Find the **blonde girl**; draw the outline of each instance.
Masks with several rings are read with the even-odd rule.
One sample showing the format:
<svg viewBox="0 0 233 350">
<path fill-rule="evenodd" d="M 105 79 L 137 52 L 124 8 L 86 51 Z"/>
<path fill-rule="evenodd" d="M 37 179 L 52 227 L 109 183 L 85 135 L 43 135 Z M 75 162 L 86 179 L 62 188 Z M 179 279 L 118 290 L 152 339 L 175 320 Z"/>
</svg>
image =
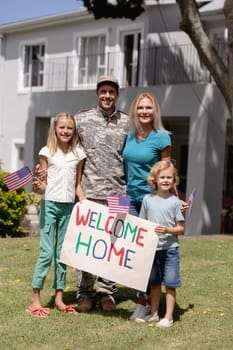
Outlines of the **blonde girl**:
<svg viewBox="0 0 233 350">
<path fill-rule="evenodd" d="M 60 311 L 66 313 L 75 313 L 76 311 L 72 305 L 65 305 L 63 301 L 63 292 L 66 282 L 66 265 L 59 262 L 60 254 L 67 227 L 76 196 L 82 199 L 83 195 L 81 184 L 81 176 L 83 164 L 86 157 L 84 153 L 77 145 L 77 138 L 75 120 L 71 114 L 64 112 L 57 115 L 52 121 L 46 146 L 41 149 L 39 153 L 40 167 L 41 174 L 46 174 L 46 176 L 35 177 L 34 188 L 43 192 L 43 198 L 41 202 L 40 217 L 40 252 L 35 269 L 32 284 L 32 292 L 30 305 L 27 310 L 32 316 L 41 317 L 47 317 L 50 313 L 50 308 L 42 307 L 40 300 L 40 293 L 54 256 L 54 280 L 53 287 L 55 290 L 55 307 Z"/>
</svg>

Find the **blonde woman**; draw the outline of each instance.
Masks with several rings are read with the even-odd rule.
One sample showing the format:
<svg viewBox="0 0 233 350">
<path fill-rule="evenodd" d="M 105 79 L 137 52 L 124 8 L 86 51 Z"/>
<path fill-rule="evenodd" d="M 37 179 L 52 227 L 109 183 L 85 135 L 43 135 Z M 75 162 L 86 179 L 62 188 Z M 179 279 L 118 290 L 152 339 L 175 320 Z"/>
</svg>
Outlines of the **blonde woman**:
<svg viewBox="0 0 233 350">
<path fill-rule="evenodd" d="M 125 147 L 123 151 L 123 155 L 127 184 L 127 194 L 130 198 L 130 214 L 138 216 L 139 214 L 143 199 L 146 194 L 150 193 L 150 189 L 147 182 L 147 177 L 153 165 L 162 159 L 166 160 L 170 160 L 171 156 L 171 141 L 168 130 L 167 132 L 162 123 L 159 103 L 156 98 L 148 92 L 143 92 L 136 97 L 133 101 L 129 113 L 129 127 L 130 129 L 127 138 Z M 145 316 L 148 312 L 148 302 L 146 294 L 138 291 L 138 297 L 136 303 L 136 309 L 129 319 L 133 320 L 140 316 Z"/>
<path fill-rule="evenodd" d="M 163 159 L 170 160 L 171 156 L 171 141 L 168 130 L 167 132 L 162 124 L 159 104 L 156 98 L 148 92 L 143 92 L 135 98 L 131 105 L 129 116 L 129 131 L 123 153 L 127 182 L 127 194 L 131 200 L 131 214 L 138 216 L 140 209 L 143 197 L 151 191 L 147 183 L 147 177 L 153 165 L 158 161 Z"/>
</svg>

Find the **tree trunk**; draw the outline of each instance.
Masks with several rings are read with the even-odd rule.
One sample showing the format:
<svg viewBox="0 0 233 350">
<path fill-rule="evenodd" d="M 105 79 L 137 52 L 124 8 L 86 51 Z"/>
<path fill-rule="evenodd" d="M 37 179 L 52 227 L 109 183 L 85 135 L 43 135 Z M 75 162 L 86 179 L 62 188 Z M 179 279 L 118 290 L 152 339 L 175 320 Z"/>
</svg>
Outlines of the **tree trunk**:
<svg viewBox="0 0 233 350">
<path fill-rule="evenodd" d="M 229 58 L 229 90 L 231 101 L 231 109 L 232 129 L 232 135 L 233 133 L 233 1 L 231 0 L 225 0 L 223 11 L 224 11 L 225 16 L 227 24 L 228 32 L 228 38 Z"/>
<path fill-rule="evenodd" d="M 222 61 L 203 28 L 198 9 L 197 5 L 195 0 L 177 0 L 181 12 L 182 18 L 180 25 L 181 30 L 185 31 L 189 36 L 197 50 L 201 60 L 206 66 L 215 80 L 217 85 L 222 93 L 224 97 L 228 107 L 231 112 L 232 110 L 233 100 L 232 100 L 230 91 L 229 86 L 229 73 L 228 69 Z M 229 3 L 233 0 L 225 0 Z"/>
</svg>

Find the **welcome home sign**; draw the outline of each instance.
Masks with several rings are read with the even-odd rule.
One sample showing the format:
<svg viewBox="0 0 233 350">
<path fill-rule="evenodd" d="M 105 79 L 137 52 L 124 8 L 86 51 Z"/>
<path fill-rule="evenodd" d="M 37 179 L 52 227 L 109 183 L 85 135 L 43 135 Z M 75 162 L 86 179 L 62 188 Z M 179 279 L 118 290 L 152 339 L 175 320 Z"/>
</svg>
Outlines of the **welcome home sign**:
<svg viewBox="0 0 233 350">
<path fill-rule="evenodd" d="M 91 201 L 85 200 L 76 204 L 73 209 L 63 244 L 60 261 L 68 265 L 132 288 L 139 290 L 146 291 L 148 281 L 158 241 L 158 237 L 154 231 L 155 223 L 127 214 L 110 214 L 107 206 L 101 205 Z"/>
</svg>

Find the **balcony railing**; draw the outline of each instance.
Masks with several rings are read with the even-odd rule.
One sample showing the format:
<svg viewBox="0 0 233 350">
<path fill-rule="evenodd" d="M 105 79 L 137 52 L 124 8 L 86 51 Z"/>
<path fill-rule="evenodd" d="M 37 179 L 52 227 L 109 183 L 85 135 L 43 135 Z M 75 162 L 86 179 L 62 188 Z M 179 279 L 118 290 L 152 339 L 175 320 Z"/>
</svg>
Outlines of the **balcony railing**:
<svg viewBox="0 0 233 350">
<path fill-rule="evenodd" d="M 62 90 L 63 91 L 67 90 L 95 88 L 96 81 L 99 75 L 104 74 L 114 74 L 119 80 L 121 87 L 128 87 L 171 84 L 200 83 L 212 82 L 213 80 L 207 68 L 201 63 L 197 52 L 195 48 L 191 43 L 186 45 L 163 47 L 156 47 L 140 50 L 133 54 L 129 52 L 108 52 L 105 56 L 104 63 L 100 64 L 99 55 L 85 56 L 70 56 L 44 59 L 43 82 L 41 88 L 46 91 Z M 34 70 L 33 75 L 38 74 Z"/>
</svg>

